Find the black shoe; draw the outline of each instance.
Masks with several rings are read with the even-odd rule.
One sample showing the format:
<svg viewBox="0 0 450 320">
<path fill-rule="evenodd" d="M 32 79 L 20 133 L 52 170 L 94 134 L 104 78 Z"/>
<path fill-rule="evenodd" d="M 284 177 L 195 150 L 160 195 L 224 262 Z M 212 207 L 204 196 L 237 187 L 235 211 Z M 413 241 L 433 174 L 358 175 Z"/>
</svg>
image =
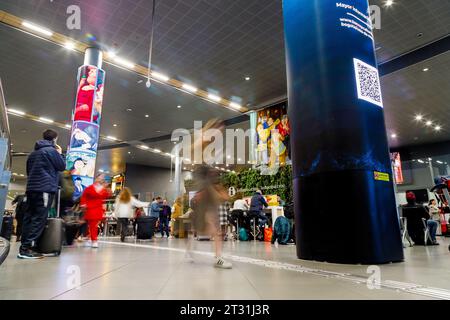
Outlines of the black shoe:
<svg viewBox="0 0 450 320">
<path fill-rule="evenodd" d="M 45 256 L 40 253 L 34 251 L 30 249 L 26 249 L 28 250 L 20 250 L 18 255 L 17 257 L 21 259 L 41 259 Z"/>
<path fill-rule="evenodd" d="M 124 242 L 125 240 L 125 236 L 121 236 L 120 240 L 122 241 L 120 242 Z"/>
</svg>

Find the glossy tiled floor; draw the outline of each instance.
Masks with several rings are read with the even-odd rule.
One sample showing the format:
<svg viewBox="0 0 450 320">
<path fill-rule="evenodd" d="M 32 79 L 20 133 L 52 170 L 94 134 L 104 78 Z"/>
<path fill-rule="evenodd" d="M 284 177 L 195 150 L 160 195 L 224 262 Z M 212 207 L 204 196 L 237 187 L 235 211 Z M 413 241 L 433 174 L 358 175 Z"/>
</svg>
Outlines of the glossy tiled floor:
<svg viewBox="0 0 450 320">
<path fill-rule="evenodd" d="M 251 242 L 225 242 L 225 252 L 233 262 L 233 270 L 220 270 L 212 267 L 212 243 L 194 241 L 195 259 L 193 263 L 184 257 L 185 240 L 176 239 L 157 239 L 151 242 L 141 242 L 137 244 L 131 241 L 123 245 L 115 239 L 106 239 L 98 249 L 85 248 L 80 244 L 70 248 L 65 248 L 61 256 L 35 261 L 24 261 L 16 258 L 18 248 L 14 243 L 7 261 L 0 268 L 0 299 L 226 299 L 429 299 L 437 296 L 424 294 L 428 287 L 441 288 L 444 296 L 450 298 L 450 254 L 448 250 L 449 239 L 440 239 L 441 245 L 430 247 L 415 247 L 405 249 L 406 262 L 380 266 L 382 283 L 391 284 L 371 291 L 366 284 L 368 266 L 352 265 L 340 265 L 305 261 L 296 259 L 294 246 L 274 246 L 269 243 Z M 392 288 L 392 281 L 402 282 L 402 288 L 423 288 L 417 291 Z M 80 278 L 80 285 L 75 289 L 76 281 Z"/>
</svg>

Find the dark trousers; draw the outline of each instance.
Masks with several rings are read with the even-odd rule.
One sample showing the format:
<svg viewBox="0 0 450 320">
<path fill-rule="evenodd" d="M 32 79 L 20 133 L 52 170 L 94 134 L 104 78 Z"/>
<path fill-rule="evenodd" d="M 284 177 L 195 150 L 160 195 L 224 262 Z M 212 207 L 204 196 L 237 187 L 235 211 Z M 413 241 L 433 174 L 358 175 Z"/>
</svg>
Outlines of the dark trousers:
<svg viewBox="0 0 450 320">
<path fill-rule="evenodd" d="M 167 235 L 168 238 L 169 236 L 169 221 L 168 217 L 164 216 L 160 216 L 159 221 L 159 231 L 160 231 L 162 236 L 164 236 L 164 231 Z"/>
<path fill-rule="evenodd" d="M 127 236 L 128 227 L 129 223 L 129 219 L 127 218 L 118 218 L 118 223 L 120 224 L 121 236 L 123 238 Z"/>
<path fill-rule="evenodd" d="M 22 241 L 20 240 L 23 232 L 23 214 L 16 214 L 16 218 L 15 216 L 17 222 L 16 229 L 16 237 L 17 241 Z"/>
<path fill-rule="evenodd" d="M 49 210 L 53 203 L 54 199 L 54 194 L 50 193 L 34 192 L 27 192 L 27 208 L 24 214 L 23 223 L 23 229 L 21 245 L 21 250 L 26 250 L 31 248 L 35 246 L 43 231 L 45 227 L 47 221 L 48 215 Z"/>
</svg>

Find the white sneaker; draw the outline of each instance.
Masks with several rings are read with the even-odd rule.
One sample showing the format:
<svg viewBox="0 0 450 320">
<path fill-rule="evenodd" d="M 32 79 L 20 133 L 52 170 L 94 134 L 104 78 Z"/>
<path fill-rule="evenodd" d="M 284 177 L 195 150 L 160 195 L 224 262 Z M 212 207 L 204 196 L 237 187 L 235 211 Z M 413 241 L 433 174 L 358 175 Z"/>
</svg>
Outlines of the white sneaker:
<svg viewBox="0 0 450 320">
<path fill-rule="evenodd" d="M 86 241 L 84 243 L 85 248 L 86 247 L 91 247 L 92 245 L 92 241 L 90 240 Z"/>
<path fill-rule="evenodd" d="M 219 257 L 214 265 L 214 267 L 219 268 L 226 269 L 230 269 L 232 268 L 232 264 L 231 263 L 224 260 L 223 258 Z"/>
<path fill-rule="evenodd" d="M 99 246 L 97 241 L 93 241 L 92 244 L 92 248 L 98 248 Z"/>
</svg>

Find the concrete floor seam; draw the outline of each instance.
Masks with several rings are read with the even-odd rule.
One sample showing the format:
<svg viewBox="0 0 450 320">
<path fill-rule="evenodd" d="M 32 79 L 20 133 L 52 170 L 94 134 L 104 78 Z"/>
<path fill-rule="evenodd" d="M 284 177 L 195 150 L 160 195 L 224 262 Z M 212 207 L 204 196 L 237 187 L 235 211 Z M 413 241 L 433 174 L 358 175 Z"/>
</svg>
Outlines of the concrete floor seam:
<svg viewBox="0 0 450 320">
<path fill-rule="evenodd" d="M 348 273 L 342 273 L 313 268 L 304 267 L 304 266 L 272 261 L 232 255 L 226 255 L 224 256 L 232 261 L 250 264 L 272 269 L 286 270 L 320 276 L 326 278 L 332 278 L 354 283 L 359 284 L 367 283 L 367 278 L 361 276 Z M 429 297 L 437 299 L 450 300 L 450 290 L 439 288 L 433 288 L 422 285 L 410 283 L 388 280 L 378 282 L 372 282 L 373 286 L 392 290 L 405 292 L 411 294 Z M 101 241 L 102 243 L 116 245 L 128 246 L 170 251 L 185 252 L 183 249 L 169 248 L 160 247 L 152 245 L 125 243 L 121 243 L 109 241 Z M 192 251 L 193 254 L 208 256 L 213 256 L 213 254 L 209 252 L 199 251 Z"/>
<path fill-rule="evenodd" d="M 59 297 L 64 295 L 74 290 L 78 290 L 78 288 L 82 289 L 81 288 L 86 285 L 107 275 L 119 270 L 132 264 L 136 262 L 137 261 L 132 261 L 134 262 L 131 262 L 116 268 L 100 275 L 89 280 L 85 282 L 81 283 L 79 287 L 76 287 L 65 291 L 57 295 L 50 298 L 49 300 L 54 300 Z"/>
</svg>

